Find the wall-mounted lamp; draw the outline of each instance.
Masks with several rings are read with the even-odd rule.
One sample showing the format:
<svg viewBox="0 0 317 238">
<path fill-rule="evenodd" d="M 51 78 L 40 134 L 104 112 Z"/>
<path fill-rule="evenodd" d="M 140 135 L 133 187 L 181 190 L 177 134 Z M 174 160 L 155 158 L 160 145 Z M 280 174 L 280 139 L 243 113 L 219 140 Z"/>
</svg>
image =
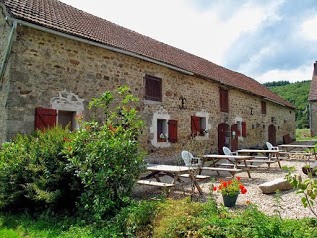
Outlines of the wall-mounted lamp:
<svg viewBox="0 0 317 238">
<path fill-rule="evenodd" d="M 179 105 L 179 108 L 182 109 L 187 109 L 187 106 L 185 105 L 187 101 L 188 100 L 184 97 L 182 96 L 178 99 L 181 100 L 181 105 Z"/>
<path fill-rule="evenodd" d="M 250 115 L 253 115 L 254 114 L 253 109 L 253 107 L 250 107 Z"/>
<path fill-rule="evenodd" d="M 275 117 L 271 117 L 271 122 L 275 124 L 276 122 L 276 118 Z"/>
</svg>

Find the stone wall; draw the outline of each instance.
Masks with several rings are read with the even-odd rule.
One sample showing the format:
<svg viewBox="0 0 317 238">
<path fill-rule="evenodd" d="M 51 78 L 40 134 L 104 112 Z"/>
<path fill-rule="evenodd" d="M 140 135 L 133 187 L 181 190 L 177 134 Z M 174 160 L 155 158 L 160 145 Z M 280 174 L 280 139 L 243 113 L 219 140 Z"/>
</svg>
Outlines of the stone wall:
<svg viewBox="0 0 317 238">
<path fill-rule="evenodd" d="M 310 104 L 310 124 L 311 136 L 316 136 L 317 134 L 317 101 L 311 101 L 309 102 Z"/>
<path fill-rule="evenodd" d="M 3 78 L 0 78 L 0 144 L 6 141 L 7 139 L 7 108 L 6 106 L 9 89 L 9 83 L 8 79 L 9 75 L 8 76 L 9 71 L 7 66 L 7 69 L 4 74 Z M 9 33 L 11 30 L 12 26 L 6 21 L 4 17 L 0 14 L 0 56 L 1 68 L 3 67 L 5 51 L 7 50 L 9 39 Z"/>
<path fill-rule="evenodd" d="M 128 85 L 134 95 L 141 99 L 137 107 L 146 123 L 141 139 L 141 143 L 152 162 L 162 162 L 171 161 L 175 163 L 180 162 L 180 152 L 185 149 L 197 154 L 208 152 L 217 152 L 218 140 L 217 124 L 227 121 L 231 126 L 238 116 L 244 120 L 247 126 L 247 137 L 239 139 L 239 147 L 263 146 L 267 138 L 267 129 L 272 117 L 276 118 L 277 137 L 278 141 L 282 139 L 282 135 L 288 133 L 295 134 L 295 111 L 267 101 L 267 115 L 261 115 L 261 99 L 257 97 L 229 87 L 229 113 L 221 113 L 219 108 L 219 85 L 212 81 L 184 74 L 159 65 L 114 52 L 25 27 L 18 27 L 16 40 L 13 49 L 10 72 L 10 90 L 9 97 L 6 103 L 8 111 L 7 131 L 8 139 L 18 132 L 23 133 L 31 133 L 34 129 L 34 107 L 42 107 L 51 108 L 50 100 L 63 90 L 70 91 L 83 100 L 86 107 L 91 98 L 101 95 L 105 90 L 113 90 L 122 85 Z M 165 110 L 171 119 L 178 121 L 178 143 L 171 143 L 168 147 L 160 148 L 152 145 L 153 134 L 150 130 L 154 113 L 158 112 L 160 108 Z M 156 102 L 144 100 L 144 77 L 146 73 L 162 78 L 163 97 L 162 102 Z M 203 111 L 209 114 L 209 121 L 211 128 L 207 137 L 191 138 L 191 116 Z M 181 95 L 186 98 L 186 109 L 179 109 Z M 85 119 L 91 117 L 87 108 L 84 112 Z M 251 106 L 253 110 L 253 115 L 249 115 Z M 4 140 L 3 134 L 1 140 Z"/>
</svg>

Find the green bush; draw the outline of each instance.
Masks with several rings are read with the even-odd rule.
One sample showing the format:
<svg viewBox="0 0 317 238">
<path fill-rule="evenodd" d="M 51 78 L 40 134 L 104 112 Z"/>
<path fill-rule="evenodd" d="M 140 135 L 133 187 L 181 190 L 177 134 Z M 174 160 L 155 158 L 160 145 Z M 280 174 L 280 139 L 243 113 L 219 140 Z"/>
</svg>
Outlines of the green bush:
<svg viewBox="0 0 317 238">
<path fill-rule="evenodd" d="M 19 135 L 11 142 L 4 143 L 0 152 L 0 208 L 10 208 L 14 209 L 27 208 L 35 208 L 39 210 L 44 209 L 55 210 L 61 207 L 65 208 L 74 207 L 73 191 L 72 176 L 65 170 L 66 160 L 61 152 L 64 146 L 65 141 L 70 135 L 68 131 L 60 127 L 56 127 L 45 131 L 46 132 L 36 131 L 34 135 Z"/>
<path fill-rule="evenodd" d="M 131 193 L 136 180 L 143 169 L 144 155 L 140 149 L 138 141 L 138 137 L 143 124 L 138 115 L 137 111 L 132 106 L 137 99 L 130 94 L 128 88 L 124 87 L 118 89 L 117 95 L 113 96 L 110 92 L 106 92 L 99 98 L 93 99 L 90 104 L 90 108 L 94 108 L 95 113 L 102 109 L 105 116 L 104 122 L 94 120 L 86 122 L 79 120 L 81 127 L 78 131 L 72 133 L 59 127 L 49 129 L 44 132 L 38 131 L 33 136 L 18 135 L 13 142 L 5 143 L 0 151 L 0 209 L 14 209 L 27 208 L 39 210 L 57 211 L 61 209 L 71 211 L 75 209 L 88 220 L 100 221 L 107 216 L 113 216 L 123 207 L 129 203 Z"/>
<path fill-rule="evenodd" d="M 95 221 L 101 220 L 108 216 L 113 216 L 122 207 L 128 204 L 131 193 L 136 180 L 143 168 L 144 158 L 143 153 L 139 150 L 138 136 L 142 126 L 142 122 L 132 104 L 137 99 L 129 94 L 128 88 L 122 86 L 114 97 L 110 92 L 106 92 L 99 98 L 93 99 L 90 103 L 90 108 L 94 108 L 97 113 L 99 109 L 102 109 L 106 119 L 102 123 L 95 120 L 88 122 L 82 122 L 80 128 L 74 135 L 71 141 L 67 142 L 64 152 L 69 160 L 67 170 L 76 175 L 80 180 L 84 188 L 80 196 L 78 207 L 83 215 Z"/>
</svg>

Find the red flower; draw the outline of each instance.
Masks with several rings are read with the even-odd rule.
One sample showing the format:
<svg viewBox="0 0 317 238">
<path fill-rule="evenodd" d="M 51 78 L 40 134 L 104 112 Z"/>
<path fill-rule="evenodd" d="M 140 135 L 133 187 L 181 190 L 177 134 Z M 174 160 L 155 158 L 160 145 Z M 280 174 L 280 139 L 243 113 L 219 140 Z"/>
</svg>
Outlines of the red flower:
<svg viewBox="0 0 317 238">
<path fill-rule="evenodd" d="M 240 181 L 240 177 L 236 177 L 231 180 L 227 181 L 221 180 L 218 182 L 220 183 L 218 187 L 217 186 L 213 186 L 213 191 L 215 191 L 219 192 L 224 195 L 235 195 L 240 193 L 244 194 L 248 191 Z"/>
</svg>

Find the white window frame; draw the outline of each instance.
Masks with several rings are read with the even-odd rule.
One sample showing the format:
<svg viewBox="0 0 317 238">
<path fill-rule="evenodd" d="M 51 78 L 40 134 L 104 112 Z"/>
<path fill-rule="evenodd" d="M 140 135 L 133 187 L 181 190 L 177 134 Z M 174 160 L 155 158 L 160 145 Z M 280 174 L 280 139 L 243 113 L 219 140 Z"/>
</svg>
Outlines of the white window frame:
<svg viewBox="0 0 317 238">
<path fill-rule="evenodd" d="M 76 116 L 82 114 L 84 110 L 84 99 L 82 99 L 77 95 L 71 92 L 69 92 L 65 90 L 58 92 L 59 96 L 51 98 L 50 102 L 51 104 L 51 108 L 57 110 L 57 115 L 56 122 L 58 125 L 58 112 L 59 110 L 64 111 L 68 111 L 73 112 L 72 125 L 74 125 L 70 129 L 74 130 L 79 128 L 79 126 L 76 119 L 75 120 Z"/>
<path fill-rule="evenodd" d="M 161 148 L 170 147 L 171 145 L 171 144 L 168 140 L 168 122 L 170 119 L 171 118 L 167 111 L 161 106 L 159 110 L 154 113 L 153 112 L 152 124 L 150 127 L 150 133 L 153 134 L 152 141 L 151 139 L 151 144 L 155 147 Z M 163 125 L 163 129 L 166 137 L 166 141 L 164 142 L 159 142 L 158 139 L 159 138 L 158 131 L 158 120 L 163 120 L 165 123 L 165 125 Z"/>
<path fill-rule="evenodd" d="M 211 129 L 211 127 L 209 113 L 208 113 L 203 109 L 200 111 L 195 113 L 195 116 L 200 118 L 200 129 L 205 131 L 205 134 L 203 135 L 199 135 L 194 138 L 197 140 L 207 140 L 209 137 L 209 132 Z"/>
</svg>

